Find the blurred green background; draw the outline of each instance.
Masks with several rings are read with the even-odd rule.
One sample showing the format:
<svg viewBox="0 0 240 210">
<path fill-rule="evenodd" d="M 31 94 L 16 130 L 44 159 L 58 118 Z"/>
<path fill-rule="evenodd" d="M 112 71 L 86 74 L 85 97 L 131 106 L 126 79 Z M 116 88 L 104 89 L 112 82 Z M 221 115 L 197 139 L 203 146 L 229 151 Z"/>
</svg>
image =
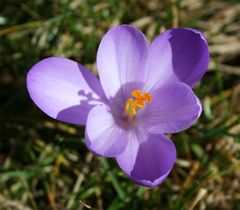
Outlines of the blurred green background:
<svg viewBox="0 0 240 210">
<path fill-rule="evenodd" d="M 113 210 L 162 210 L 223 209 L 235 210 L 240 209 L 240 99 L 240 5 L 237 0 L 147 0 L 132 0 L 126 1 L 108 0 L 102 1 L 88 0 L 2 0 L 1 4 L 0 21 L 0 47 L 1 51 L 0 62 L 1 102 L 0 110 L 1 120 L 0 185 L 0 209 L 5 210 L 78 210 L 82 209 Z M 54 55 L 60 55 L 76 60 L 85 65 L 93 72 L 97 73 L 95 62 L 97 47 L 104 33 L 111 27 L 122 23 L 135 25 L 144 32 L 150 41 L 161 32 L 167 29 L 175 27 L 192 27 L 203 31 L 209 43 L 211 55 L 211 62 L 208 71 L 198 86 L 194 90 L 201 100 L 204 110 L 197 124 L 186 131 L 171 137 L 177 146 L 178 156 L 175 166 L 168 179 L 159 187 L 152 189 L 142 187 L 129 180 L 121 171 L 113 159 L 100 158 L 90 153 L 85 146 L 83 136 L 84 128 L 61 123 L 51 119 L 38 110 L 27 94 L 25 83 L 26 74 L 32 65 L 43 58 Z"/>
</svg>

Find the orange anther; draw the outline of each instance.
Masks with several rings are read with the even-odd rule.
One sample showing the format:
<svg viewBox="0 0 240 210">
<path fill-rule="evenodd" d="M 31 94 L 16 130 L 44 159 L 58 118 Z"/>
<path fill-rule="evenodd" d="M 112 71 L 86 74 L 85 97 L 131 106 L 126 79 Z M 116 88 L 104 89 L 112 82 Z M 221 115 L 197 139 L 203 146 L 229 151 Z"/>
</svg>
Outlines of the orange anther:
<svg viewBox="0 0 240 210">
<path fill-rule="evenodd" d="M 145 101 L 149 102 L 150 104 L 152 101 L 152 99 L 149 93 L 145 93 L 144 95 Z"/>
<path fill-rule="evenodd" d="M 140 98 L 142 95 L 142 91 L 140 90 L 136 90 L 134 91 L 130 94 L 136 98 Z"/>
<path fill-rule="evenodd" d="M 144 101 L 142 100 L 135 100 L 134 104 L 138 107 L 143 108 L 145 105 Z"/>
<path fill-rule="evenodd" d="M 130 115 L 131 116 L 136 115 L 137 113 L 138 108 L 144 108 L 145 106 L 145 102 L 151 103 L 152 101 L 152 97 L 151 99 L 150 93 L 147 92 L 143 94 L 141 90 L 136 90 L 131 93 L 131 95 L 136 99 L 130 98 L 128 99 L 125 106 L 125 110 L 126 114 Z"/>
</svg>

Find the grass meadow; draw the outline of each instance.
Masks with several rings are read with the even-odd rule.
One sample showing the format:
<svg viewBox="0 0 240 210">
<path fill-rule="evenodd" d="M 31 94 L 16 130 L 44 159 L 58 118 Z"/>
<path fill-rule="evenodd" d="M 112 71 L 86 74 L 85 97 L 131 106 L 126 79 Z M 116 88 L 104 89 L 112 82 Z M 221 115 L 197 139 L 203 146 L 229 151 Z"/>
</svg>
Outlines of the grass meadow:
<svg viewBox="0 0 240 210">
<path fill-rule="evenodd" d="M 127 1 L 109 0 L 33 0 L 1 0 L 0 5 L 0 78 L 1 88 L 0 121 L 1 125 L 0 130 L 1 145 L 0 152 L 0 209 L 6 210 L 146 210 L 240 210 L 240 29 L 240 3 L 236 0 L 131 0 Z M 208 71 L 194 91 L 200 99 L 203 106 L 203 112 L 197 123 L 189 129 L 171 137 L 177 148 L 178 157 L 170 176 L 157 188 L 147 188 L 140 186 L 129 180 L 118 167 L 114 159 L 97 157 L 88 151 L 84 143 L 84 127 L 61 123 L 48 117 L 39 110 L 30 99 L 26 89 L 26 74 L 33 64 L 44 58 L 55 55 L 71 58 L 88 67 L 96 75 L 96 52 L 100 41 L 104 34 L 113 26 L 125 23 L 137 26 L 147 37 L 150 42 L 161 32 L 170 28 L 183 27 L 189 27 L 201 30 L 207 38 L 209 45 L 211 57 Z"/>
</svg>

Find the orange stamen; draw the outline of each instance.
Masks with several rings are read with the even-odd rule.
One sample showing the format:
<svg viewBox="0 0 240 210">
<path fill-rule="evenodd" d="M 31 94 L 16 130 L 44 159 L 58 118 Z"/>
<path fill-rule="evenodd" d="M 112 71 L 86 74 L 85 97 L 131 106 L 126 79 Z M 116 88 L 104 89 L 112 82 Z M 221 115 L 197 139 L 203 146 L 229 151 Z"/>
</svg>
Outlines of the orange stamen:
<svg viewBox="0 0 240 210">
<path fill-rule="evenodd" d="M 146 92 L 143 94 L 141 90 L 136 90 L 131 93 L 131 95 L 136 99 L 130 98 L 128 99 L 125 106 L 125 111 L 127 115 L 133 116 L 137 114 L 137 110 L 140 108 L 144 108 L 145 106 L 145 102 L 151 103 L 152 101 L 152 99 L 150 93 Z"/>
</svg>

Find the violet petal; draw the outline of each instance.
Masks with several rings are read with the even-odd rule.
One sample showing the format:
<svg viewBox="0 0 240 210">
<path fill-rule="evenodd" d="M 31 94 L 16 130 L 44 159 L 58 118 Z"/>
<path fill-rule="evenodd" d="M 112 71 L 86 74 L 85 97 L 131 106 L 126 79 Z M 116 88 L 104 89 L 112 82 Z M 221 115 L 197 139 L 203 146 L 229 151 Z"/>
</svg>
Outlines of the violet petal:
<svg viewBox="0 0 240 210">
<path fill-rule="evenodd" d="M 192 90 L 189 86 L 183 83 L 177 82 L 179 83 L 172 83 L 164 85 L 160 88 L 156 90 L 151 94 L 153 102 L 145 107 L 143 112 L 139 115 L 143 123 L 142 126 L 150 132 L 153 133 L 174 133 L 179 132 L 188 128 L 197 120 L 201 113 L 202 109 L 201 104 L 199 100 L 195 95 Z"/>
<path fill-rule="evenodd" d="M 180 28 L 176 29 L 172 29 L 165 32 L 156 37 L 150 46 L 149 53 L 149 61 L 148 78 L 145 90 L 153 89 L 152 88 L 156 89 L 164 84 L 171 82 L 183 82 L 187 84 L 191 87 L 194 87 L 200 80 L 208 68 L 209 60 L 209 51 L 206 39 L 202 34 L 202 33 L 196 30 L 185 28 Z"/>
<path fill-rule="evenodd" d="M 113 98 L 120 88 L 127 84 L 141 82 L 145 80 L 146 67 L 148 58 L 148 47 L 146 39 L 142 32 L 136 28 L 132 26 L 123 25 L 115 27 L 108 31 L 104 36 L 99 46 L 97 54 L 97 64 L 100 80 L 106 95 L 109 98 Z M 122 87 L 123 94 L 130 91 Z M 131 88 L 129 84 L 126 88 Z"/>
<path fill-rule="evenodd" d="M 76 124 L 85 124 L 88 113 L 93 106 L 104 103 L 104 94 L 99 80 L 89 71 L 83 66 L 78 63 L 66 58 L 60 57 L 49 57 L 35 64 L 27 74 L 27 88 L 31 98 L 38 107 L 44 112 L 51 117 L 66 122 Z"/>
<path fill-rule="evenodd" d="M 98 155 L 109 157 L 114 157 L 120 154 L 125 148 L 127 144 L 128 140 L 128 133 L 120 127 L 118 126 L 109 109 L 109 107 L 104 105 L 100 106 L 95 106 L 89 113 L 87 120 L 86 128 L 85 133 L 85 142 L 89 150 Z"/>
<path fill-rule="evenodd" d="M 176 151 L 175 146 L 172 141 L 165 136 L 161 134 L 153 134 L 147 133 L 143 131 L 139 131 L 132 135 L 124 152 L 117 156 L 117 162 L 122 170 L 128 175 L 131 179 L 139 184 L 150 187 L 154 187 L 162 183 L 163 180 L 167 177 L 171 170 L 174 164 L 176 157 Z"/>
</svg>

